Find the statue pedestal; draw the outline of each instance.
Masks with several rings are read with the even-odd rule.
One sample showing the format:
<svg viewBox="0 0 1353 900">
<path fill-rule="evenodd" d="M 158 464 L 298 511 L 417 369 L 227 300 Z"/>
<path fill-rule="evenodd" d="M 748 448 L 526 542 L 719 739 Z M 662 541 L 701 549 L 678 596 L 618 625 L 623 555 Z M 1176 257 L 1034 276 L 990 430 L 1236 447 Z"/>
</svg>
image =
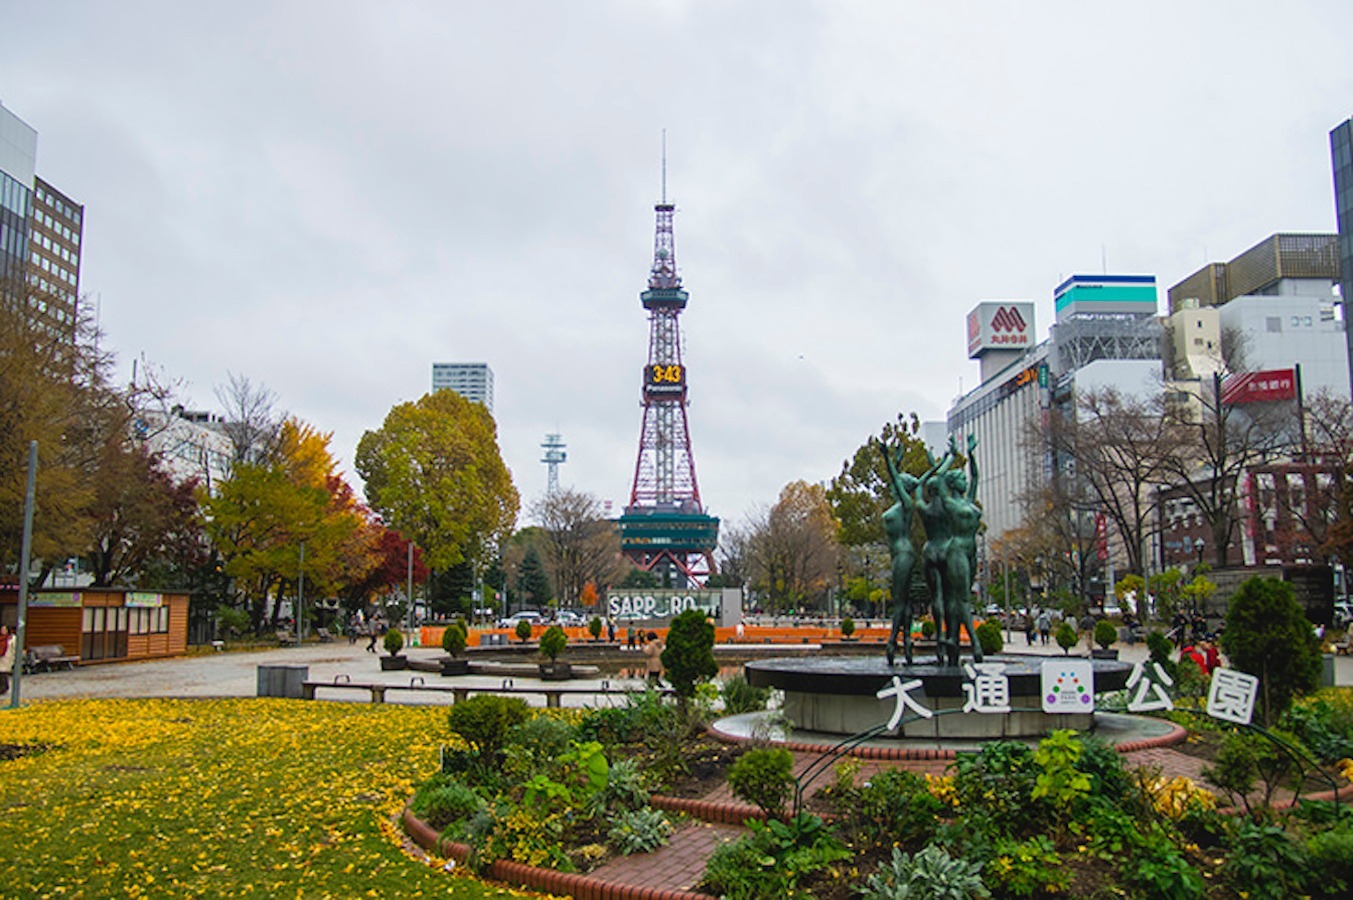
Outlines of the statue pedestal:
<svg viewBox="0 0 1353 900">
<path fill-rule="evenodd" d="M 888 723 L 896 706 L 896 697 L 878 698 L 878 691 L 891 686 L 894 675 L 903 683 L 920 679 L 922 686 L 910 692 L 911 699 L 937 715 L 919 719 L 908 709 L 898 739 L 957 739 L 978 740 L 1040 737 L 1055 729 L 1091 730 L 1094 723 L 1094 712 L 1063 714 L 1044 713 L 1041 698 L 1041 667 L 1044 662 L 1055 662 L 1059 657 L 1000 655 L 986 660 L 1003 664 L 1010 689 L 1010 713 L 961 712 L 968 700 L 962 686 L 968 680 L 962 667 L 897 663 L 890 668 L 884 658 L 788 658 L 752 661 L 744 667 L 747 680 L 752 686 L 776 688 L 784 692 L 784 715 L 800 730 L 848 736 Z M 1132 666 L 1123 661 L 1093 660 L 1096 694 L 1124 689 Z"/>
</svg>

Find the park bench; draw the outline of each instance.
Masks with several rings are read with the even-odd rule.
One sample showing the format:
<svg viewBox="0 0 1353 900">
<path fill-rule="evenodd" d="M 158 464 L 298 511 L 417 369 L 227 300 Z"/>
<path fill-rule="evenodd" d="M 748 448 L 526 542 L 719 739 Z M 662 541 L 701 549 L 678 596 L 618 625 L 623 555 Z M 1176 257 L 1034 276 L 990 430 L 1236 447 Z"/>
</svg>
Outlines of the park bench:
<svg viewBox="0 0 1353 900">
<path fill-rule="evenodd" d="M 279 644 L 283 646 L 292 646 L 298 643 L 296 634 L 292 631 L 280 629 L 276 631 L 276 638 Z"/>
<path fill-rule="evenodd" d="M 302 685 L 303 698 L 309 700 L 317 699 L 317 690 L 325 689 L 366 691 L 371 694 L 371 703 L 385 703 L 387 691 L 427 692 L 451 696 L 452 703 L 464 702 L 472 693 L 544 695 L 547 708 L 560 708 L 562 695 L 599 695 L 643 693 L 642 689 L 635 690 L 603 681 L 600 687 L 528 685 L 517 686 L 512 679 L 503 679 L 500 685 L 475 686 L 426 684 L 421 676 L 412 677 L 408 683 L 353 682 L 347 675 L 338 675 L 331 681 L 306 680 Z M 662 692 L 669 695 L 672 689 L 666 688 Z"/>
<path fill-rule="evenodd" d="M 72 669 L 79 660 L 78 656 L 66 655 L 63 645 L 39 645 L 26 650 L 24 667 L 28 673 L 53 671 L 59 668 Z"/>
</svg>

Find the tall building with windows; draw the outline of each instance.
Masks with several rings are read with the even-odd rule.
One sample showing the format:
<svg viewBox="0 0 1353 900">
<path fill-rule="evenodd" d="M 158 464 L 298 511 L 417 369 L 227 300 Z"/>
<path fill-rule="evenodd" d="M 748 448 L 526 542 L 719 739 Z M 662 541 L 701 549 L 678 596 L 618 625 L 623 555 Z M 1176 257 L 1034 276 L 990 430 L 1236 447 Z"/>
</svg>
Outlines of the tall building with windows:
<svg viewBox="0 0 1353 900">
<path fill-rule="evenodd" d="M 0 277 L 8 281 L 21 277 L 28 257 L 28 218 L 32 203 L 32 192 L 35 175 L 37 132 L 8 110 L 0 105 Z"/>
<path fill-rule="evenodd" d="M 1348 328 L 1349 316 L 1348 304 L 1353 298 L 1353 117 L 1336 127 L 1330 134 L 1334 176 L 1340 269 L 1341 298 L 1344 304 L 1345 339 L 1348 352 L 1350 381 L 1353 386 L 1353 328 Z"/>
<path fill-rule="evenodd" d="M 432 390 L 450 389 L 469 400 L 483 404 L 492 415 L 494 408 L 494 377 L 491 369 L 486 363 L 434 363 L 432 369 Z"/>
<path fill-rule="evenodd" d="M 36 175 L 37 132 L 4 107 L 0 105 L 0 276 L 7 302 L 25 310 L 32 324 L 51 334 L 73 342 L 76 331 L 79 290 L 80 253 L 84 207 Z"/>
</svg>

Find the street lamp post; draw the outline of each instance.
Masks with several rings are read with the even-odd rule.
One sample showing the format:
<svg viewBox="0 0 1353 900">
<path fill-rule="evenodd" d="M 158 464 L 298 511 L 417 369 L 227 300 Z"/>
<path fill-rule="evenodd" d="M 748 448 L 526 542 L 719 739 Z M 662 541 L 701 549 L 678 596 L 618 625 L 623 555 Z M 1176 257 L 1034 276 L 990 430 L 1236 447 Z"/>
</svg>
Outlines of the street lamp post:
<svg viewBox="0 0 1353 900">
<path fill-rule="evenodd" d="M 407 547 L 407 597 L 408 607 L 406 615 L 407 627 L 410 635 L 412 635 L 413 629 L 413 563 L 414 549 L 411 539 Z"/>
<path fill-rule="evenodd" d="M 303 637 L 302 627 L 305 549 L 305 542 L 301 541 L 299 545 L 298 568 L 298 588 L 296 610 L 296 647 L 300 648 Z"/>
</svg>

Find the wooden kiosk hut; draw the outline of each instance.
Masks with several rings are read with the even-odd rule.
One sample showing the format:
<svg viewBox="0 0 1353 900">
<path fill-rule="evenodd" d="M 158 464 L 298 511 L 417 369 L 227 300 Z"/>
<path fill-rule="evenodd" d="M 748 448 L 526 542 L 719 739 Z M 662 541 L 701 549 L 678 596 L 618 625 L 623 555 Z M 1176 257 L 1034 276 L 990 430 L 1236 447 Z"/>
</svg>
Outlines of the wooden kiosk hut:
<svg viewBox="0 0 1353 900">
<path fill-rule="evenodd" d="M 60 645 L 67 656 L 79 656 L 79 664 L 87 664 L 174 656 L 186 653 L 189 598 L 186 592 L 137 591 L 114 588 L 29 591 L 25 648 Z M 18 589 L 12 585 L 0 588 L 0 623 L 15 631 L 18 615 Z"/>
</svg>

